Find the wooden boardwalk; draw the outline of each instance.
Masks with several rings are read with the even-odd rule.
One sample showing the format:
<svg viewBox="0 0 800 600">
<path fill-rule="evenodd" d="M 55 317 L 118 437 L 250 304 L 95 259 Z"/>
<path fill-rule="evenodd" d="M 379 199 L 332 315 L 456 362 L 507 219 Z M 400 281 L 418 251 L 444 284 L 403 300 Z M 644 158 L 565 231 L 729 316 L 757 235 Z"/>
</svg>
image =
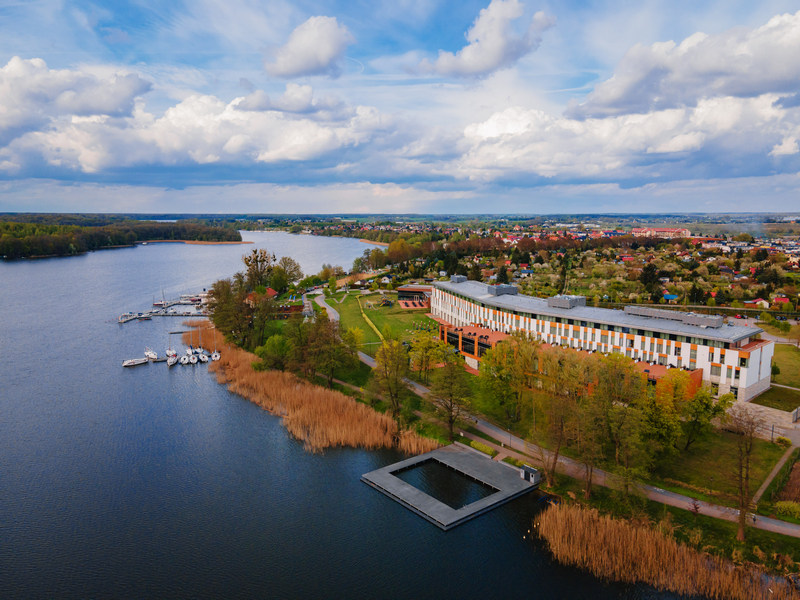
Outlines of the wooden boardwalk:
<svg viewBox="0 0 800 600">
<path fill-rule="evenodd" d="M 521 477 L 520 470 L 507 464 L 495 462 L 481 453 L 456 442 L 449 446 L 378 469 L 361 476 L 363 481 L 444 530 L 448 530 L 538 487 L 538 480 L 534 482 L 527 481 Z M 451 507 L 398 478 L 394 474 L 431 460 L 435 461 L 495 490 L 496 491 L 488 496 L 457 509 Z"/>
</svg>

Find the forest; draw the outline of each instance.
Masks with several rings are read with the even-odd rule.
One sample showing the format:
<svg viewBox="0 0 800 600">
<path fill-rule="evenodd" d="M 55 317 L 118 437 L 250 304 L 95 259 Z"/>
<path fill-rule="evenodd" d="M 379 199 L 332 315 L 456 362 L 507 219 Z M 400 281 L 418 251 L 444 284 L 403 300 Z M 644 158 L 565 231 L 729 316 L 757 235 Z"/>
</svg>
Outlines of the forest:
<svg viewBox="0 0 800 600">
<path fill-rule="evenodd" d="M 67 256 L 110 247 L 131 245 L 137 242 L 153 240 L 176 240 L 217 242 L 224 241 L 236 242 L 241 240 L 241 235 L 235 230 L 194 221 L 159 222 L 135 220 L 119 216 L 86 215 L 0 215 L 0 257 L 7 259 L 54 256 Z"/>
</svg>

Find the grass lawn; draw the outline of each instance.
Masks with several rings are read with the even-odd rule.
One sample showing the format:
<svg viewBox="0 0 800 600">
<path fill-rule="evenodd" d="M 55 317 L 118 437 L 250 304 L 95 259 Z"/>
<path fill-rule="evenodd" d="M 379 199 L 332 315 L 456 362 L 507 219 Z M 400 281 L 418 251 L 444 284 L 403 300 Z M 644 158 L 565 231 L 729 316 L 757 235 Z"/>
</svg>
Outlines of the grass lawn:
<svg viewBox="0 0 800 600">
<path fill-rule="evenodd" d="M 757 321 L 757 326 L 763 329 L 767 333 L 774 336 L 784 338 L 795 340 L 800 336 L 800 325 L 793 325 L 788 333 L 782 331 L 773 325 L 761 321 Z"/>
<path fill-rule="evenodd" d="M 355 294 L 352 294 L 340 304 L 337 303 L 331 304 L 338 312 L 340 316 L 340 326 L 343 331 L 353 327 L 363 330 L 363 342 L 368 345 L 364 347 L 363 351 L 370 355 L 374 355 L 377 348 L 377 343 L 381 341 L 378 336 L 362 317 L 357 299 Z"/>
<path fill-rule="evenodd" d="M 688 451 L 679 453 L 671 460 L 665 461 L 654 475 L 656 484 L 682 492 L 692 496 L 701 496 L 717 503 L 731 505 L 735 504 L 736 486 L 735 478 L 736 466 L 736 434 L 724 431 L 719 431 L 695 442 Z M 784 448 L 764 440 L 756 440 L 751 461 L 751 485 L 753 492 L 759 487 L 784 452 Z M 662 479 L 674 480 L 662 485 Z M 680 484 L 676 482 L 687 484 L 685 492 Z M 720 494 L 704 493 L 703 491 L 714 491 Z"/>
<path fill-rule="evenodd" d="M 780 369 L 781 373 L 773 378 L 774 383 L 800 388 L 800 348 L 786 344 L 775 344 L 773 361 Z"/>
<path fill-rule="evenodd" d="M 772 387 L 771 389 L 753 399 L 751 402 L 757 404 L 774 408 L 785 411 L 792 411 L 800 406 L 800 391 L 786 388 Z"/>
</svg>

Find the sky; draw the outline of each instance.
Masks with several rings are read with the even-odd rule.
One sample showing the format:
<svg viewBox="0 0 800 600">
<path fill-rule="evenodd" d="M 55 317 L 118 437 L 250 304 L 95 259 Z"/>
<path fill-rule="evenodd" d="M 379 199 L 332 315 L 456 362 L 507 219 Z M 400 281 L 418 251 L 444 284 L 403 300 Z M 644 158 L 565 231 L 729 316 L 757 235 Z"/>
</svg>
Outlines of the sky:
<svg viewBox="0 0 800 600">
<path fill-rule="evenodd" d="M 0 212 L 264 213 L 451 213 L 790 212 L 800 210 L 800 12 L 797 1 L 577 0 L 137 0 L 0 0 Z"/>
</svg>

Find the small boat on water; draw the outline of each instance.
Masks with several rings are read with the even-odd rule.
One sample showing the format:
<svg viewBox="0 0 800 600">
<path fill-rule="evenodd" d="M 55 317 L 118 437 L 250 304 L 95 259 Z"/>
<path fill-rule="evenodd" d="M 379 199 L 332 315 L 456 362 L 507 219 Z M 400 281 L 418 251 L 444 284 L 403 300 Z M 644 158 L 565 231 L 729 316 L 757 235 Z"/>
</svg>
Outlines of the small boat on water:
<svg viewBox="0 0 800 600">
<path fill-rule="evenodd" d="M 184 365 L 189 364 L 189 356 L 187 355 L 182 355 L 179 360 L 180 364 Z"/>
<path fill-rule="evenodd" d="M 133 358 L 135 359 L 130 359 L 123 361 L 122 366 L 125 367 L 131 367 L 147 363 L 149 358 Z"/>
<path fill-rule="evenodd" d="M 220 354 L 219 352 L 215 350 L 211 355 L 211 359 L 212 361 L 216 361 L 220 360 Z"/>
<path fill-rule="evenodd" d="M 167 357 L 167 363 L 168 367 L 171 367 L 175 365 L 178 361 L 179 360 L 176 354 L 175 355 L 171 355 Z"/>
<path fill-rule="evenodd" d="M 198 361 L 198 356 L 194 354 L 190 355 L 192 356 L 189 356 L 189 362 L 192 364 L 196 364 Z"/>
<path fill-rule="evenodd" d="M 208 356 L 207 355 L 203 353 L 204 354 L 199 354 L 198 357 L 199 361 L 203 363 L 207 363 L 209 360 Z"/>
<path fill-rule="evenodd" d="M 146 347 L 144 353 L 145 358 L 150 360 L 155 361 L 158 359 L 158 354 L 149 347 Z"/>
</svg>

